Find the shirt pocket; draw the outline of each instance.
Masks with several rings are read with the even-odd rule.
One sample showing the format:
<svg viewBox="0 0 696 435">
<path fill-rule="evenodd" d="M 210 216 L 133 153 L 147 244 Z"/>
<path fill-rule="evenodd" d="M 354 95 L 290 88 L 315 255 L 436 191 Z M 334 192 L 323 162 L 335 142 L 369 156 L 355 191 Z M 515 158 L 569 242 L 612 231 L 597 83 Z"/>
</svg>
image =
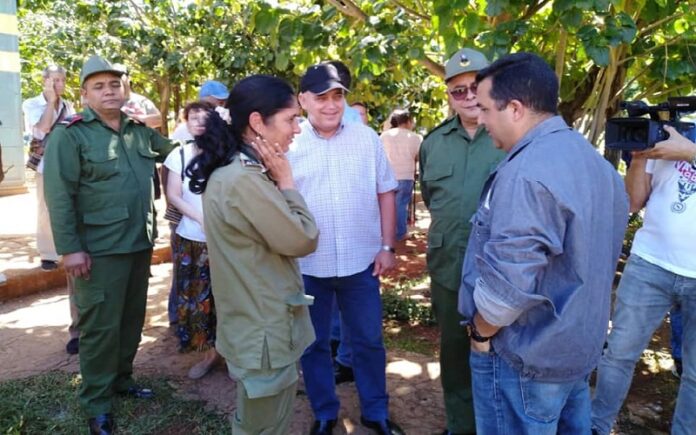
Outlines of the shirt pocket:
<svg viewBox="0 0 696 435">
<path fill-rule="evenodd" d="M 90 147 L 83 152 L 83 157 L 86 163 L 83 168 L 85 175 L 89 178 L 96 180 L 106 180 L 118 174 L 119 170 L 118 163 L 118 155 L 117 151 L 118 143 L 118 139 L 114 138 L 110 143 L 103 146 L 96 146 Z"/>
<path fill-rule="evenodd" d="M 289 350 L 295 350 L 297 344 L 302 342 L 302 335 L 304 331 L 302 331 L 300 318 L 309 316 L 308 306 L 313 305 L 314 301 L 314 297 L 310 295 L 306 295 L 302 291 L 285 297 L 285 302 L 288 310 L 289 332 Z"/>
<path fill-rule="evenodd" d="M 118 243 L 122 236 L 128 232 L 129 214 L 127 207 L 112 207 L 90 212 L 83 213 L 83 221 L 85 228 L 87 249 L 92 252 L 107 250 Z"/>
<path fill-rule="evenodd" d="M 424 171 L 422 178 L 423 183 L 426 184 L 430 196 L 429 209 L 431 210 L 435 210 L 443 206 L 451 193 L 448 188 L 448 184 L 451 184 L 454 171 L 453 164 L 445 165 L 427 166 Z"/>
</svg>

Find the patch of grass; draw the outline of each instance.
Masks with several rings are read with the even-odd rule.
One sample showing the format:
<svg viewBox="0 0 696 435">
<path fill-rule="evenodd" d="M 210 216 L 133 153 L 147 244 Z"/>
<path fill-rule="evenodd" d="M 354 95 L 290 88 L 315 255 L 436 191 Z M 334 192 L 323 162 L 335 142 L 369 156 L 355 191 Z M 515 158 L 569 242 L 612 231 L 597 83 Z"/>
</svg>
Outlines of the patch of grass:
<svg viewBox="0 0 696 435">
<path fill-rule="evenodd" d="M 77 400 L 77 390 L 81 381 L 80 376 L 56 371 L 23 379 L 0 382 L 0 433 L 7 435 L 34 434 L 44 433 L 73 435 L 86 432 L 86 420 L 79 408 Z M 176 396 L 174 390 L 164 378 L 152 378 L 142 377 L 138 379 L 142 385 L 153 389 L 157 395 L 154 399 L 146 400 L 119 398 L 115 400 L 113 411 L 119 434 L 148 434 L 155 433 L 176 435 L 193 434 L 231 434 L 229 422 L 224 416 L 207 411 L 203 402 L 182 399 Z"/>
<path fill-rule="evenodd" d="M 429 356 L 436 356 L 438 349 L 438 335 L 436 327 L 432 326 L 412 326 L 394 321 L 386 321 L 384 327 L 384 340 L 386 348 L 392 350 L 398 349 L 399 350 L 413 352 Z"/>
<path fill-rule="evenodd" d="M 394 288 L 385 288 L 382 293 L 383 317 L 387 320 L 393 320 L 410 324 L 429 325 L 435 325 L 435 320 L 430 303 L 429 298 L 418 299 L 410 296 L 413 288 L 423 284 L 428 277 L 422 277 L 417 279 L 405 281 Z"/>
</svg>

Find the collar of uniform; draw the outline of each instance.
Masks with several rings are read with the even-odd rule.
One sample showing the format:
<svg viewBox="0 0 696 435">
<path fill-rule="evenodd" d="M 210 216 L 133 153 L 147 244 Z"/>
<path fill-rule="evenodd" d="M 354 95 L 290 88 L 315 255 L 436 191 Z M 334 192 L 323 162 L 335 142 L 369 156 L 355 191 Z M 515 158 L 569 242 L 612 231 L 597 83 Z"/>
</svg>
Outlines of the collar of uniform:
<svg viewBox="0 0 696 435">
<path fill-rule="evenodd" d="M 266 173 L 268 169 L 264 166 L 262 162 L 253 155 L 252 156 L 253 151 L 249 149 L 245 150 L 239 151 L 240 160 L 243 166 L 254 165 L 258 165 L 262 169 L 262 173 Z"/>
<path fill-rule="evenodd" d="M 472 141 L 478 137 L 485 128 L 479 125 L 476 132 L 473 137 L 469 137 L 469 135 L 467 131 L 461 123 L 461 121 L 458 115 L 456 115 L 451 118 L 444 127 L 443 135 L 447 135 L 458 130 L 464 138 Z"/>
<path fill-rule="evenodd" d="M 82 113 L 82 122 L 89 122 L 95 120 L 99 120 L 97 121 L 103 122 L 96 112 L 94 112 L 90 107 L 85 107 Z M 127 116 L 122 112 L 120 113 L 121 119 L 122 124 L 130 122 L 133 123 L 138 123 Z"/>
</svg>

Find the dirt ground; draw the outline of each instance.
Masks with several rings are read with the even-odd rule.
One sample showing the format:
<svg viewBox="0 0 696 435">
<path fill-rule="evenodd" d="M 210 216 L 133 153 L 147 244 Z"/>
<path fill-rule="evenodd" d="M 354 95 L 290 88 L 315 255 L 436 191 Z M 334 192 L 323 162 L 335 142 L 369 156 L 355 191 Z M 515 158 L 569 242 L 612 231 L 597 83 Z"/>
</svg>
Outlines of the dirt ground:
<svg viewBox="0 0 696 435">
<path fill-rule="evenodd" d="M 64 347 L 69 319 L 65 288 L 50 291 L 0 304 L 0 380 L 25 377 L 53 370 L 78 372 L 78 357 L 66 355 Z M 234 407 L 235 385 L 221 365 L 202 380 L 192 381 L 185 377 L 189 367 L 197 361 L 199 354 L 178 354 L 176 339 L 167 321 L 166 310 L 171 264 L 153 266 L 148 299 L 148 314 L 142 342 L 135 362 L 137 374 L 165 376 L 182 397 L 204 400 L 208 408 L 230 415 Z M 409 434 L 432 434 L 441 432 L 444 427 L 444 412 L 437 357 L 391 349 L 388 353 L 387 379 L 391 417 Z M 666 434 L 668 430 L 679 381 L 668 372 L 672 365 L 669 353 L 669 325 L 659 330 L 638 365 L 629 397 L 620 417 L 616 435 L 631 434 Z M 425 264 L 425 236 L 422 230 L 397 247 L 398 267 L 383 280 L 387 287 L 423 276 Z M 354 383 L 347 383 L 337 388 L 341 403 L 337 433 L 360 434 L 368 433 L 359 423 L 359 406 Z M 313 418 L 306 396 L 299 393 L 291 430 L 292 434 L 308 434 Z M 437 341 L 437 328 L 420 326 L 413 329 L 428 340 Z M 427 283 L 416 289 L 419 298 L 429 298 Z"/>
<path fill-rule="evenodd" d="M 79 371 L 77 356 L 68 356 L 64 350 L 69 320 L 67 297 L 63 288 L 0 303 L 0 368 L 0 380 L 25 377 L 53 370 L 63 370 L 74 373 Z M 143 374 L 167 377 L 181 396 L 204 400 L 209 408 L 228 414 L 234 409 L 235 383 L 228 377 L 222 365 L 201 380 L 191 382 L 185 374 L 200 356 L 194 353 L 182 354 L 177 352 L 177 340 L 167 322 L 166 309 L 171 264 L 153 265 L 148 298 L 148 313 L 140 349 L 135 360 L 136 375 Z M 388 354 L 387 379 L 391 417 L 409 434 L 428 434 L 440 432 L 444 427 L 444 414 L 438 364 L 435 357 L 391 350 Z M 342 404 L 336 433 L 365 434 L 369 432 L 359 424 L 360 411 L 354 383 L 346 383 L 336 388 Z M 306 397 L 301 391 L 295 406 L 295 413 L 291 429 L 291 434 L 307 434 L 314 420 Z"/>
</svg>

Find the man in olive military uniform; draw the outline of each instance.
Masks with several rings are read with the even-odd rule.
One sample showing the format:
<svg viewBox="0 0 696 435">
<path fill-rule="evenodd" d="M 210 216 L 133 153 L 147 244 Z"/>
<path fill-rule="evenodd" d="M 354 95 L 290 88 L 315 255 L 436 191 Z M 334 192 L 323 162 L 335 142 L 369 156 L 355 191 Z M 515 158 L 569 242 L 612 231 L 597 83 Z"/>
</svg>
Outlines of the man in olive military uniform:
<svg viewBox="0 0 696 435">
<path fill-rule="evenodd" d="M 138 347 L 144 321 L 151 254 L 156 232 L 154 213 L 152 176 L 155 160 L 162 161 L 172 147 L 169 141 L 141 123 L 127 117 L 120 110 L 125 98 L 121 74 L 109 62 L 93 55 L 83 66 L 80 78 L 82 96 L 88 108 L 58 124 L 49 135 L 44 158 L 45 195 L 57 252 L 62 255 L 66 271 L 75 278 L 75 301 L 79 311 L 81 385 L 79 391 L 80 405 L 88 416 L 91 434 L 111 434 L 114 426 L 111 411 L 113 393 L 143 398 L 152 397 L 152 391 L 137 386 L 132 379 L 132 363 Z"/>
<path fill-rule="evenodd" d="M 431 131 L 422 142 L 419 155 L 421 190 L 424 201 L 432 216 L 428 239 L 427 263 L 431 279 L 431 294 L 434 312 L 440 327 L 440 354 L 441 376 L 447 420 L 447 427 L 443 434 L 463 434 L 475 432 L 475 426 L 469 364 L 469 340 L 457 309 L 458 295 L 463 260 L 471 227 L 469 221 L 477 209 L 480 192 L 490 172 L 505 154 L 494 148 L 487 132 L 478 125 L 479 108 L 477 104 L 475 82 L 476 72 L 488 65 L 487 59 L 479 52 L 465 47 L 451 57 L 444 68 L 449 103 L 455 115 Z"/>
</svg>

